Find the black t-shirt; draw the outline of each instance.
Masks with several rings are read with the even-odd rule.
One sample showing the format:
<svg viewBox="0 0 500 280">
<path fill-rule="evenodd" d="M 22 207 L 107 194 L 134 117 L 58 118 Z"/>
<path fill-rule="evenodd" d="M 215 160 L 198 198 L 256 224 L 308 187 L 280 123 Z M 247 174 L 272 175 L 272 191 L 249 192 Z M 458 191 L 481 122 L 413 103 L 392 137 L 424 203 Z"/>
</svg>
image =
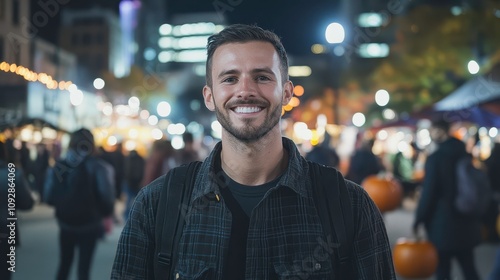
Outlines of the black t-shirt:
<svg viewBox="0 0 500 280">
<path fill-rule="evenodd" d="M 226 187 L 221 187 L 221 193 L 225 202 L 232 214 L 232 224 L 231 233 L 224 271 L 224 275 L 223 279 L 245 279 L 246 255 L 246 247 L 249 224 L 249 219 L 252 211 L 262 199 L 268 190 L 276 185 L 281 176 L 270 182 L 256 186 L 248 186 L 237 183 L 222 172 Z"/>
</svg>

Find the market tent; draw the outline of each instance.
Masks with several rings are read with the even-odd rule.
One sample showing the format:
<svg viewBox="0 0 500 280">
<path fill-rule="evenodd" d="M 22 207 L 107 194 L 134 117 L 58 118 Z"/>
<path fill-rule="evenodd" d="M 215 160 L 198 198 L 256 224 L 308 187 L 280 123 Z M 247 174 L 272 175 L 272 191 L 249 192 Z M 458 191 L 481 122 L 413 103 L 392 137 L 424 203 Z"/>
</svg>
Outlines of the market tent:
<svg viewBox="0 0 500 280">
<path fill-rule="evenodd" d="M 495 127 L 500 127 L 500 64 L 496 64 L 488 73 L 470 80 L 443 99 L 435 103 L 430 114 L 433 117 L 439 116 L 452 121 L 472 122 L 480 126 Z"/>
<path fill-rule="evenodd" d="M 500 100 L 500 64 L 496 64 L 486 75 L 476 77 L 470 80 L 451 93 L 446 97 L 438 102 L 433 107 L 435 111 L 448 111 L 468 109 L 482 104 L 495 101 Z"/>
</svg>

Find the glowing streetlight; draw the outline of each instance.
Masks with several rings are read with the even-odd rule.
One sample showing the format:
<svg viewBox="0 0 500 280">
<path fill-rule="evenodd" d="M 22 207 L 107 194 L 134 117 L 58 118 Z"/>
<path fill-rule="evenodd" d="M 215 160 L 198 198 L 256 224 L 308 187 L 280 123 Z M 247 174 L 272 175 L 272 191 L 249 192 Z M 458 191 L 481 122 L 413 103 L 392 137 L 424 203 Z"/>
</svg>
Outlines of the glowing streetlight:
<svg viewBox="0 0 500 280">
<path fill-rule="evenodd" d="M 158 115 L 162 117 L 167 117 L 171 112 L 171 107 L 169 103 L 165 101 L 163 101 L 158 104 L 157 109 Z"/>
<path fill-rule="evenodd" d="M 478 73 L 480 69 L 480 67 L 478 63 L 474 60 L 470 60 L 472 61 L 469 61 L 467 66 L 468 68 L 469 73 L 473 74 L 473 75 Z"/>
<path fill-rule="evenodd" d="M 325 37 L 328 43 L 332 44 L 336 44 L 341 43 L 344 41 L 345 37 L 345 32 L 344 28 L 341 24 L 334 22 L 328 25 L 325 32 Z"/>
<path fill-rule="evenodd" d="M 104 88 L 105 84 L 105 81 L 104 80 L 100 78 L 96 78 L 93 82 L 93 85 L 95 89 L 99 90 L 103 88 Z"/>
<path fill-rule="evenodd" d="M 375 95 L 375 100 L 378 106 L 383 106 L 387 105 L 390 99 L 389 93 L 385 90 L 381 89 L 382 90 L 378 90 Z"/>
<path fill-rule="evenodd" d="M 360 127 L 364 125 L 366 121 L 366 119 L 363 113 L 357 112 L 359 113 L 355 113 L 352 118 L 352 121 L 355 126 Z"/>
</svg>

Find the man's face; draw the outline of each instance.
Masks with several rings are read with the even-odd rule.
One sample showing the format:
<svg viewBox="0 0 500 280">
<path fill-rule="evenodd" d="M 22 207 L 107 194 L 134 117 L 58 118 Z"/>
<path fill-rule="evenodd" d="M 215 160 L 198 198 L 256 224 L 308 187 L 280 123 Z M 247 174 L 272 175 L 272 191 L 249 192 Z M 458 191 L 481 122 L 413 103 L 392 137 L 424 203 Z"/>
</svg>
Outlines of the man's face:
<svg viewBox="0 0 500 280">
<path fill-rule="evenodd" d="M 429 134 L 431 138 L 434 142 L 439 143 L 443 142 L 446 138 L 447 134 L 447 132 L 441 128 L 437 127 L 431 126 L 429 130 Z"/>
<path fill-rule="evenodd" d="M 291 81 L 281 81 L 280 60 L 271 43 L 257 41 L 242 43 L 233 43 L 225 44 L 217 48 L 212 59 L 212 87 L 205 86 L 203 92 L 205 104 L 208 109 L 216 112 L 217 119 L 228 133 L 237 139 L 244 142 L 255 142 L 272 130 L 279 129 L 279 122 L 282 110 L 282 106 L 287 104 L 292 96 L 293 86 Z"/>
</svg>

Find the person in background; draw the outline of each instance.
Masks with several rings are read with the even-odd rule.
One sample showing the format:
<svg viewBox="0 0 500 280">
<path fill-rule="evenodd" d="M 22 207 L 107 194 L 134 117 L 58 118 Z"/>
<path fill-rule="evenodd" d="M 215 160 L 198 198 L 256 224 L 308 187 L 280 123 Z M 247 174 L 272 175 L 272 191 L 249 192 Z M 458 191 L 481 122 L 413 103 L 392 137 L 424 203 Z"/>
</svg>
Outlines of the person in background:
<svg viewBox="0 0 500 280">
<path fill-rule="evenodd" d="M 11 280 L 13 273 L 7 269 L 12 266 L 8 262 L 11 258 L 7 255 L 10 254 L 10 247 L 13 246 L 17 248 L 21 245 L 21 241 L 18 229 L 20 225 L 16 222 L 14 239 L 8 239 L 12 235 L 8 226 L 11 221 L 7 218 L 16 218 L 16 216 L 9 215 L 9 199 L 12 199 L 15 203 L 14 215 L 17 210 L 30 210 L 34 205 L 34 200 L 31 194 L 31 191 L 22 169 L 18 167 L 15 163 L 10 162 L 6 145 L 0 141 L 0 200 L 1 198 L 0 207 L 0 279 L 5 280 Z M 29 269 L 29 267 L 24 267 L 21 269 Z"/>
<path fill-rule="evenodd" d="M 123 187 L 124 169 L 124 167 L 125 157 L 123 153 L 123 144 L 124 143 L 120 142 L 116 144 L 115 149 L 108 155 L 110 156 L 115 173 L 115 194 L 117 199 L 120 201 Z"/>
<path fill-rule="evenodd" d="M 374 154 L 372 150 L 374 145 L 375 139 L 363 139 L 360 148 L 354 152 L 350 159 L 349 168 L 347 173 L 346 178 L 358 184 L 361 184 L 365 178 L 371 175 L 375 175 L 384 170 L 383 164 L 380 159 Z"/>
<path fill-rule="evenodd" d="M 156 140 L 153 144 L 149 157 L 146 159 L 143 179 L 140 186 L 145 186 L 163 174 L 166 174 L 170 169 L 176 165 L 175 161 L 175 157 L 174 150 L 169 140 L 160 140 Z"/>
<path fill-rule="evenodd" d="M 431 139 L 437 144 L 437 149 L 427 157 L 425 164 L 425 174 L 421 194 L 416 211 L 413 229 L 416 235 L 420 226 L 424 225 L 428 238 L 438 250 L 438 264 L 436 275 L 436 280 L 455 279 L 450 275 L 452 259 L 456 259 L 461 267 L 465 279 L 470 280 L 480 279 L 474 261 L 474 248 L 481 242 L 480 223 L 479 219 L 466 217 L 458 212 L 453 204 L 457 192 L 456 169 L 456 164 L 459 158 L 467 154 L 464 143 L 450 135 L 450 125 L 445 119 L 437 119 L 432 122 L 430 132 Z"/>
<path fill-rule="evenodd" d="M 373 279 L 388 280 L 395 279 L 391 250 L 382 216 L 373 202 L 360 186 L 346 180 L 346 188 L 352 204 L 355 233 L 351 253 L 350 275 L 340 275 L 339 262 L 333 263 L 330 245 L 325 244 L 327 249 L 318 240 L 326 239 L 314 199 L 308 162 L 302 157 L 293 141 L 281 135 L 280 123 L 282 108 L 293 96 L 293 85 L 288 76 L 288 59 L 284 48 L 276 34 L 256 26 L 237 24 L 227 27 L 219 33 L 209 37 L 207 46 L 206 85 L 203 89 L 204 105 L 215 114 L 222 127 L 222 138 L 199 168 L 185 218 L 186 224 L 182 231 L 178 254 L 171 257 L 176 261 L 169 279 L 333 279 Z M 169 275 L 155 275 L 155 216 L 161 189 L 173 186 L 163 184 L 166 177 L 162 176 L 141 190 L 136 198 L 131 214 L 121 234 L 110 279 L 146 279 L 165 278 Z M 166 217 L 179 218 L 180 210 L 174 209 L 172 213 L 166 213 Z M 329 167 L 328 172 L 339 175 L 337 170 Z M 332 181 L 332 187 L 339 186 Z"/>
<path fill-rule="evenodd" d="M 407 145 L 405 150 L 397 152 L 392 161 L 392 171 L 393 175 L 401 184 L 403 189 L 403 193 L 404 197 L 413 197 L 413 196 L 419 185 L 419 181 L 415 180 L 415 165 L 414 167 L 415 159 L 415 154 L 418 152 L 416 144 L 413 142 Z"/>
<path fill-rule="evenodd" d="M 490 155 L 484 162 L 484 164 L 488 177 L 493 194 L 489 205 L 485 215 L 482 219 L 483 224 L 485 228 L 486 238 L 486 242 L 496 243 L 500 243 L 500 238 L 499 234 L 496 229 L 497 225 L 497 218 L 500 213 L 500 143 L 495 143 L 491 151 Z"/>
<path fill-rule="evenodd" d="M 124 217 L 127 221 L 129 214 L 130 210 L 133 202 L 139 191 L 142 187 L 141 183 L 143 179 L 144 175 L 145 165 L 145 160 L 140 156 L 136 150 L 131 150 L 125 160 L 125 188 L 127 195 L 126 210 L 125 208 Z"/>
<path fill-rule="evenodd" d="M 91 132 L 86 129 L 80 129 L 71 134 L 67 155 L 65 159 L 58 161 L 54 167 L 48 171 L 45 188 L 47 204 L 54 206 L 59 230 L 59 247 L 60 251 L 59 266 L 56 279 L 61 280 L 68 279 L 74 257 L 75 249 L 78 249 L 78 265 L 77 274 L 79 280 L 85 280 L 89 279 L 92 260 L 98 240 L 104 233 L 104 226 L 103 219 L 112 215 L 115 201 L 114 176 L 112 167 L 104 161 L 93 155 L 95 149 L 94 138 Z"/>
<path fill-rule="evenodd" d="M 49 162 L 50 154 L 46 147 L 46 144 L 40 143 L 36 145 L 37 156 L 33 163 L 32 167 L 32 171 L 34 178 L 34 183 L 35 189 L 38 193 L 40 197 L 40 202 L 44 202 L 44 185 L 47 168 L 49 167 Z"/>
<path fill-rule="evenodd" d="M 186 132 L 182 135 L 185 146 L 179 151 L 177 155 L 178 155 L 177 164 L 180 165 L 190 163 L 188 162 L 196 161 L 200 160 L 200 159 L 199 155 L 194 146 L 194 138 L 193 134 L 189 132 Z"/>
<path fill-rule="evenodd" d="M 330 142 L 331 136 L 327 133 L 325 133 L 324 139 L 322 143 L 313 147 L 305 156 L 306 159 L 312 161 L 325 165 L 337 168 L 338 170 L 340 162 L 340 159 L 335 149 L 330 146 Z"/>
</svg>

